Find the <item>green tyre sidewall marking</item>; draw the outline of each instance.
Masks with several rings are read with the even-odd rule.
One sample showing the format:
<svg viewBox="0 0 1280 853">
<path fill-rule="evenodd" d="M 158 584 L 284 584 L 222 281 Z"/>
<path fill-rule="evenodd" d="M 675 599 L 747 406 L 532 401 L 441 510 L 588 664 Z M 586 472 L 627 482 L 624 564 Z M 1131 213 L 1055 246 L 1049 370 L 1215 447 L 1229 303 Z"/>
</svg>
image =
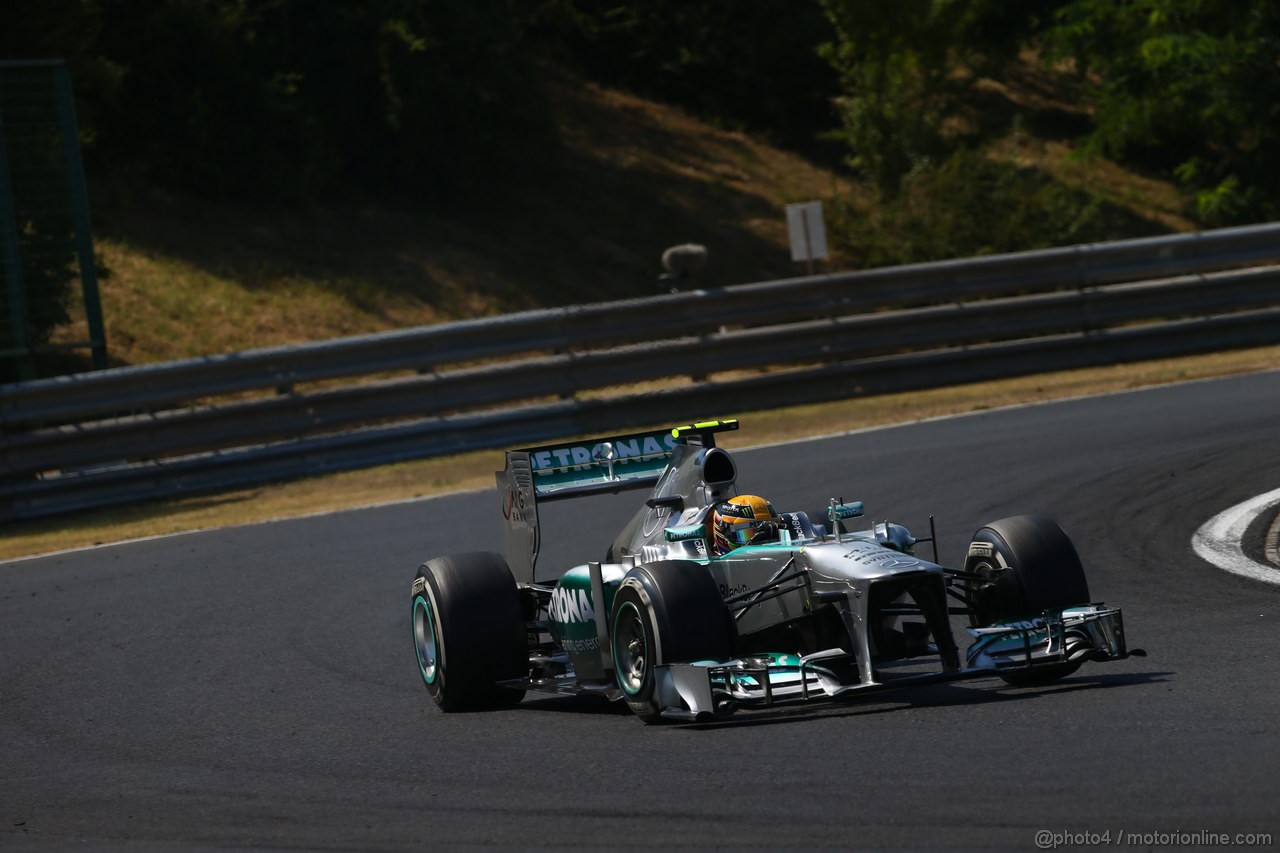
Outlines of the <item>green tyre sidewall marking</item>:
<svg viewBox="0 0 1280 853">
<path fill-rule="evenodd" d="M 440 669 L 439 639 L 436 630 L 436 623 L 430 602 L 421 594 L 417 594 L 413 600 L 411 614 L 411 626 L 413 631 L 415 652 L 418 660 L 421 675 L 425 683 L 429 686 L 435 686 L 438 680 Z M 435 659 L 430 674 L 423 659 L 423 644 L 419 637 L 419 629 L 418 614 L 419 610 L 423 610 L 425 623 L 424 627 L 425 631 L 429 631 L 431 643 L 436 648 Z"/>
<path fill-rule="evenodd" d="M 644 682 L 635 690 L 630 689 L 629 678 L 628 674 L 623 671 L 620 661 L 618 641 L 618 630 L 623 623 L 622 616 L 628 609 L 632 611 L 637 619 L 645 636 L 646 667 L 645 680 L 651 679 L 653 670 L 652 663 L 653 645 L 646 616 L 633 601 L 625 601 L 619 606 L 617 617 L 614 622 L 613 635 L 613 651 L 615 675 L 622 690 L 629 696 L 638 696 L 645 688 Z"/>
</svg>

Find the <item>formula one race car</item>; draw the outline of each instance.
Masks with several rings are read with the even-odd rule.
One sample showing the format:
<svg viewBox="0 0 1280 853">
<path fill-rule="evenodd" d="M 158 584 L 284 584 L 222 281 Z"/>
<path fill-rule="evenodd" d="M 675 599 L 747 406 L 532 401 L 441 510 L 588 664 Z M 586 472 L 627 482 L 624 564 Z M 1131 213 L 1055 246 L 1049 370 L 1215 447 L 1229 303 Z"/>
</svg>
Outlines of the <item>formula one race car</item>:
<svg viewBox="0 0 1280 853">
<path fill-rule="evenodd" d="M 1091 602 L 1081 562 L 1069 538 L 1054 522 L 1036 515 L 1007 518 L 981 527 L 970 542 L 962 570 L 938 565 L 934 535 L 916 540 L 905 527 L 885 521 L 862 531 L 848 528 L 862 513 L 862 503 L 831 499 L 819 512 L 777 512 L 759 497 L 738 495 L 735 459 L 715 442 L 716 433 L 737 427 L 737 421 L 714 421 L 654 432 L 508 452 L 496 479 L 510 554 L 472 553 L 432 558 L 419 569 L 411 588 L 412 631 L 420 673 L 431 696 L 444 711 L 511 706 L 531 690 L 577 695 L 592 694 L 623 701 L 643 720 L 711 721 L 742 709 L 849 697 L 877 690 L 995 675 L 1014 685 L 1043 685 L 1069 675 L 1086 662 L 1128 657 L 1120 610 Z M 540 502 L 651 486 L 651 494 L 602 559 L 549 573 L 537 569 Z M 972 640 L 962 656 L 951 631 L 950 614 L 967 615 Z M 933 562 L 915 554 L 915 545 L 934 541 Z"/>
</svg>

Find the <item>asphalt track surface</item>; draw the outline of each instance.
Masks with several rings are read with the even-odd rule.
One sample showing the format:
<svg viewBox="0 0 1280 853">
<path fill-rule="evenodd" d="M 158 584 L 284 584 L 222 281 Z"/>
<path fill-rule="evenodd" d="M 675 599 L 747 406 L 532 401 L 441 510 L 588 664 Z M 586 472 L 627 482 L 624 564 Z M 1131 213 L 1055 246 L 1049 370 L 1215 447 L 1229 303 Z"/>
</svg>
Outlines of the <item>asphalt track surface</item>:
<svg viewBox="0 0 1280 853">
<path fill-rule="evenodd" d="M 1252 376 L 981 414 L 739 453 L 740 485 L 790 509 L 821 505 L 829 495 L 865 500 L 870 519 L 890 518 L 922 531 L 935 513 L 945 562 L 957 562 L 973 528 L 1005 515 L 1036 510 L 1058 519 L 1083 553 L 1093 596 L 1124 607 L 1128 639 L 1151 656 L 1088 666 L 1056 687 L 1017 689 L 986 680 L 884 695 L 850 704 L 738 715 L 724 725 L 645 727 L 618 706 L 532 696 L 514 710 L 458 716 L 439 713 L 419 682 L 408 626 L 410 580 L 421 559 L 442 553 L 499 546 L 498 504 L 492 492 L 162 539 L 0 565 L 0 849 L 179 850 L 224 849 L 403 850 L 484 848 L 955 848 L 1036 849 L 1036 833 L 1269 832 L 1280 841 L 1280 587 L 1221 572 L 1193 554 L 1190 537 L 1213 514 L 1280 485 L 1280 371 Z M 547 519 L 546 565 L 596 558 L 639 498 L 560 503 Z"/>
</svg>

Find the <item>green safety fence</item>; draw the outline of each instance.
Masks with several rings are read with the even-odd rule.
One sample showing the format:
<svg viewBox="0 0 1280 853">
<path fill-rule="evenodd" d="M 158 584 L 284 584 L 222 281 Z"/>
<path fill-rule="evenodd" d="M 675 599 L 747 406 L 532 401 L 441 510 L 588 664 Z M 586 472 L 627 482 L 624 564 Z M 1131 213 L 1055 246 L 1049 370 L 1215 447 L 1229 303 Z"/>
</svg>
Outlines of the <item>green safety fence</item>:
<svg viewBox="0 0 1280 853">
<path fill-rule="evenodd" d="M 81 350 L 95 370 L 107 367 L 106 347 L 97 284 L 89 212 L 70 77 L 61 60 L 0 61 L 0 383 L 26 380 L 67 372 L 85 364 L 85 358 L 67 358 Z"/>
</svg>

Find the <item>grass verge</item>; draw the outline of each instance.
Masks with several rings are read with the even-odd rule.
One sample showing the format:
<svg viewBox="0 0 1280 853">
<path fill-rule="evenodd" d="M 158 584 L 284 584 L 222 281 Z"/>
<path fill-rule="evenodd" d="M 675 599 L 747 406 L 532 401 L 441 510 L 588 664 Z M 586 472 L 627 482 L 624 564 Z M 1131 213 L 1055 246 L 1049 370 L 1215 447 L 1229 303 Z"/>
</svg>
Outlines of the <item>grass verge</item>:
<svg viewBox="0 0 1280 853">
<path fill-rule="evenodd" d="M 230 492 L 85 512 L 71 516 L 17 523 L 4 527 L 0 547 L 0 560 L 180 532 L 252 523 L 493 486 L 493 472 L 502 466 L 502 451 L 486 451 L 430 459 Z M 1280 368 L 1280 345 L 1245 350 L 1054 373 L 761 412 L 709 412 L 707 416 L 733 416 L 742 419 L 741 431 L 724 436 L 723 447 L 738 448 L 877 426 L 1023 404 Z"/>
</svg>

